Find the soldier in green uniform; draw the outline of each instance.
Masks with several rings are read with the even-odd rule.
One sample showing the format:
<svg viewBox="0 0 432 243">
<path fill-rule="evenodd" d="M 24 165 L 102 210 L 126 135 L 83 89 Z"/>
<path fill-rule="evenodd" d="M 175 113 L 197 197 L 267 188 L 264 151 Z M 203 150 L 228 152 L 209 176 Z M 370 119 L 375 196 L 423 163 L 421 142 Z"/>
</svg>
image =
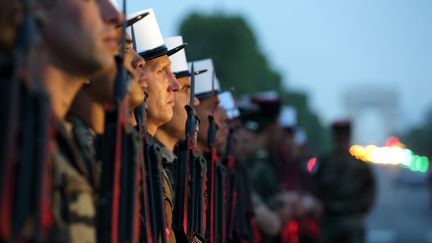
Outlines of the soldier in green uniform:
<svg viewBox="0 0 432 243">
<path fill-rule="evenodd" d="M 146 62 L 143 80 L 148 83 L 147 92 L 148 96 L 146 104 L 146 127 L 149 141 L 155 144 L 154 137 L 159 127 L 168 122 L 173 118 L 173 108 L 176 104 L 175 93 L 181 90 L 182 86 L 171 71 L 171 61 L 169 57 L 184 48 L 185 44 L 181 43 L 176 46 L 168 48 L 162 37 L 155 15 L 152 9 L 148 9 L 149 15 L 142 20 L 131 26 L 134 32 L 137 51 Z M 167 238 L 169 242 L 175 242 L 175 236 L 172 229 L 172 194 L 173 196 L 172 184 L 169 179 L 168 175 L 160 164 L 161 177 L 161 181 L 164 197 L 165 224 L 167 233 Z M 168 151 L 162 148 L 162 157 L 168 158 L 167 155 L 172 156 Z"/>
<path fill-rule="evenodd" d="M 192 62 L 197 70 L 206 70 L 208 71 L 200 75 L 196 76 L 194 88 L 196 97 L 200 100 L 200 104 L 195 111 L 200 120 L 200 124 L 197 136 L 197 143 L 198 151 L 203 154 L 207 161 L 206 178 L 206 206 L 205 219 L 206 223 L 205 228 L 206 231 L 205 236 L 210 241 L 221 242 L 225 241 L 225 213 L 224 204 L 226 184 L 225 180 L 226 168 L 222 161 L 222 155 L 226 145 L 228 129 L 225 110 L 220 105 L 218 94 L 223 92 L 216 74 L 212 59 L 205 59 Z"/>
<path fill-rule="evenodd" d="M 288 192 L 283 190 L 276 168 L 278 161 L 277 154 L 274 149 L 274 143 L 278 141 L 277 138 L 281 133 L 277 120 L 281 104 L 281 101 L 275 92 L 264 92 L 253 96 L 248 102 L 255 106 L 255 111 L 251 112 L 248 116 L 243 117 L 243 125 L 250 130 L 255 131 L 252 145 L 255 151 L 246 163 L 248 167 L 252 185 L 254 209 L 256 213 L 256 217 L 257 223 L 262 230 L 264 242 L 280 242 L 280 231 L 285 223 L 294 216 L 299 206 L 299 198 L 296 193 Z M 269 228 L 268 221 L 268 215 L 272 215 L 278 223 Z"/>
<path fill-rule="evenodd" d="M 102 71 L 92 77 L 79 92 L 74 100 L 67 118 L 68 121 L 73 124 L 73 133 L 76 141 L 86 161 L 86 163 L 91 172 L 89 180 L 98 189 L 101 172 L 100 162 L 95 160 L 96 155 L 95 144 L 97 136 L 103 134 L 105 122 L 105 111 L 107 106 L 112 106 L 114 101 L 114 82 L 117 69 L 114 63 Z M 126 34 L 124 65 L 131 77 L 129 95 L 129 109 L 132 110 L 144 102 L 147 84 L 143 79 L 145 61 L 135 51 L 132 47 L 132 40 L 130 36 Z M 121 34 L 121 28 L 118 28 L 117 34 L 118 46 L 117 50 L 113 52 L 113 56 L 119 54 Z M 134 126 L 133 112 L 130 113 L 131 120 L 130 124 Z M 132 18 L 127 22 L 133 22 L 138 18 Z"/>
<path fill-rule="evenodd" d="M 49 96 L 54 118 L 53 122 L 57 132 L 55 137 L 49 141 L 52 148 L 57 148 L 48 155 L 54 164 L 54 206 L 53 210 L 55 225 L 50 242 L 95 242 L 95 209 L 93 199 L 93 189 L 88 180 L 88 172 L 83 158 L 71 133 L 71 125 L 64 120 L 74 97 L 91 76 L 109 65 L 114 61 L 112 57 L 112 49 L 116 47 L 115 36 L 115 25 L 122 21 L 122 16 L 112 5 L 108 0 L 92 2 L 66 0 L 62 1 L 50 1 L 40 0 L 35 2 L 33 13 L 41 30 L 42 41 L 35 46 L 35 50 L 30 61 L 32 65 L 31 75 L 34 80 L 41 81 Z"/>
<path fill-rule="evenodd" d="M 375 182 L 373 174 L 369 165 L 349 155 L 349 149 L 351 137 L 351 123 L 348 121 L 337 121 L 332 124 L 332 131 L 335 148 L 331 153 L 322 156 L 318 161 L 318 169 L 315 175 L 317 190 L 319 196 L 324 206 L 324 214 L 322 218 L 321 226 L 322 232 L 320 238 L 320 242 L 330 243 L 331 242 L 365 242 L 364 222 L 364 217 L 373 205 L 375 194 Z"/>
<path fill-rule="evenodd" d="M 173 118 L 167 123 L 158 128 L 155 137 L 161 146 L 161 150 L 164 168 L 167 177 L 166 179 L 168 182 L 164 189 L 165 206 L 168 212 L 171 212 L 167 216 L 168 222 L 172 222 L 172 213 L 174 202 L 174 198 L 175 192 L 173 191 L 174 181 L 174 173 L 175 161 L 178 159 L 175 153 L 175 145 L 180 141 L 185 139 L 185 130 L 187 115 L 185 108 L 186 105 L 189 105 L 190 99 L 190 77 L 191 73 L 188 69 L 187 61 L 185 51 L 182 50 L 170 57 L 172 69 L 171 69 L 181 86 L 181 89 L 175 93 L 175 104 L 173 108 Z M 165 42 L 169 48 L 173 48 L 183 43 L 183 40 L 181 36 L 173 36 L 165 39 Z M 199 100 L 195 98 L 193 102 L 196 107 L 199 104 Z"/>
<path fill-rule="evenodd" d="M 216 135 L 216 148 L 220 148 L 217 150 L 223 150 L 228 132 L 228 127 L 226 121 L 226 117 L 224 109 L 219 106 L 218 94 L 222 92 L 219 81 L 214 73 L 213 61 L 210 59 L 204 59 L 202 60 L 194 61 L 195 68 L 198 70 L 206 70 L 208 71 L 196 77 L 195 88 L 195 93 L 201 104 L 196 109 L 197 114 L 200 119 L 200 126 L 197 139 L 198 147 L 201 152 L 208 152 L 208 138 L 209 120 L 208 118 L 211 114 L 214 118 L 214 121 L 218 128 Z"/>
</svg>

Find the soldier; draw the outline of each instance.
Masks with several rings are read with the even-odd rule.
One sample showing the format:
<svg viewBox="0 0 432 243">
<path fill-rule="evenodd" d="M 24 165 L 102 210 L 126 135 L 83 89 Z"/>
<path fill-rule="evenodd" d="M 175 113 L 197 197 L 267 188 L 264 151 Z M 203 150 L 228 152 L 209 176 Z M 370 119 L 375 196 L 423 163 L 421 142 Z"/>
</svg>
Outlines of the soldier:
<svg viewBox="0 0 432 243">
<path fill-rule="evenodd" d="M 159 128 L 155 136 L 162 146 L 161 149 L 164 166 L 168 176 L 166 179 L 170 181 L 170 187 L 164 189 L 167 210 L 172 212 L 174 201 L 173 202 L 174 193 L 172 187 L 174 183 L 173 171 L 177 157 L 175 153 L 175 146 L 178 142 L 186 139 L 185 135 L 185 131 L 187 116 L 185 106 L 190 104 L 191 80 L 190 81 L 191 72 L 188 68 L 185 51 L 182 50 L 170 57 L 172 64 L 172 70 L 175 76 L 181 85 L 181 89 L 175 93 L 175 105 L 173 109 L 173 119 Z M 183 40 L 181 36 L 177 36 L 164 39 L 168 47 L 172 48 L 183 43 Z M 194 98 L 193 102 L 194 106 L 199 106 L 199 99 Z M 172 214 L 168 216 L 168 221 L 172 223 Z M 201 73 L 198 70 L 194 75 Z"/>
<path fill-rule="evenodd" d="M 87 166 L 91 172 L 89 180 L 97 190 L 100 180 L 100 161 L 95 161 L 96 157 L 96 149 L 95 145 L 96 139 L 96 135 L 102 135 L 104 131 L 106 106 L 111 107 L 114 101 L 114 83 L 117 70 L 114 63 L 90 79 L 79 92 L 74 100 L 67 118 L 69 122 L 73 124 L 73 133 L 76 141 L 86 161 Z M 131 76 L 129 95 L 129 109 L 132 110 L 144 102 L 145 95 L 145 91 L 147 84 L 143 79 L 145 61 L 135 51 L 132 46 L 133 42 L 130 36 L 126 34 L 125 47 L 125 52 L 123 60 L 125 68 Z M 117 33 L 118 47 L 113 56 L 119 54 L 121 37 L 122 32 L 119 25 Z M 148 13 L 144 13 L 127 20 L 128 24 L 132 24 L 145 16 Z M 136 124 L 132 112 L 130 112 L 130 125 Z"/>
<path fill-rule="evenodd" d="M 321 156 L 318 161 L 318 168 L 315 177 L 318 195 L 324 205 L 324 213 L 321 224 L 322 233 L 320 237 L 320 242 L 365 242 L 365 235 L 363 221 L 366 214 L 372 207 L 375 195 L 375 183 L 373 174 L 370 167 L 363 162 L 349 155 L 349 149 L 351 138 L 351 123 L 348 121 L 337 121 L 332 124 L 332 129 L 333 139 L 335 147 L 333 151 L 326 155 Z"/>
<path fill-rule="evenodd" d="M 17 40 L 20 25 L 23 25 L 22 12 L 23 7 L 16 0 L 12 1 L 2 1 L 0 4 L 0 27 L 1 31 L 0 36 L 0 90 L 4 91 L 0 97 L 0 102 L 3 104 L 7 104 L 0 112 L 1 119 L 0 124 L 0 133 L 5 135 L 0 140 L 0 169 L 3 169 L 3 163 L 6 159 L 5 157 L 7 153 L 7 143 L 11 142 L 10 137 L 15 135 L 10 134 L 12 129 L 11 124 L 16 121 L 11 121 L 12 113 L 16 113 L 12 107 L 18 101 L 14 100 L 13 93 L 14 81 L 19 84 L 20 81 L 16 79 L 17 70 L 20 65 L 19 61 L 23 62 L 23 60 L 16 60 L 19 58 L 16 52 L 22 51 L 18 45 Z"/>
<path fill-rule="evenodd" d="M 173 115 L 173 108 L 175 104 L 175 100 L 174 93 L 180 89 L 181 85 L 174 76 L 171 70 L 171 62 L 169 57 L 185 47 L 185 43 L 168 50 L 164 42 L 152 9 L 148 9 L 149 16 L 133 25 L 135 36 L 136 48 L 138 53 L 146 62 L 144 69 L 144 79 L 148 85 L 147 91 L 148 95 L 147 106 L 147 133 L 152 136 L 155 135 L 157 128 L 171 120 Z"/>
<path fill-rule="evenodd" d="M 25 1 L 1 1 L 0 6 L 0 88 L 1 92 L 0 101 L 3 106 L 0 112 L 0 162 L 0 216 L 0 241 L 8 241 L 27 240 L 40 233 L 38 239 L 42 239 L 51 224 L 51 220 L 43 222 L 37 214 L 43 212 L 42 207 L 50 209 L 40 196 L 41 187 L 39 183 L 44 180 L 38 180 L 34 183 L 29 183 L 33 175 L 40 175 L 42 155 L 46 155 L 45 140 L 40 138 L 45 136 L 46 116 L 42 115 L 47 109 L 47 95 L 39 88 L 36 93 L 29 76 L 29 58 L 31 50 L 35 43 L 34 22 L 30 10 L 30 4 Z M 31 219 L 34 224 L 32 230 L 26 229 L 26 224 Z M 53 219 L 48 214 L 46 219 Z"/>
<path fill-rule="evenodd" d="M 182 50 L 170 57 L 172 65 L 171 69 L 181 86 L 181 89 L 175 93 L 175 104 L 173 110 L 173 117 L 170 121 L 159 128 L 155 136 L 163 145 L 162 150 L 162 156 L 165 162 L 170 166 L 169 164 L 173 163 L 176 158 L 174 151 L 175 145 L 180 141 L 185 139 L 185 127 L 187 116 L 185 109 L 185 106 L 189 104 L 190 100 L 190 77 L 191 73 L 188 69 L 186 57 L 184 50 Z M 176 36 L 174 37 L 166 38 L 165 42 L 169 48 L 177 46 L 183 43 L 182 36 Z M 196 97 L 193 102 L 195 106 L 199 106 L 199 101 Z"/>
<path fill-rule="evenodd" d="M 315 242 L 319 233 L 319 227 L 318 219 L 321 209 L 321 204 L 310 194 L 313 192 L 308 183 L 312 179 L 310 173 L 307 169 L 306 160 L 301 153 L 298 138 L 295 134 L 298 134 L 297 121 L 297 114 L 294 107 L 287 106 L 283 106 L 279 118 L 279 124 L 282 128 L 280 140 L 278 147 L 278 155 L 280 159 L 280 163 L 278 166 L 279 175 L 284 189 L 298 193 L 300 196 L 301 205 L 297 212 L 296 217 L 290 220 L 284 227 L 284 240 L 288 242 Z M 296 225 L 299 227 L 292 227 Z"/>
<path fill-rule="evenodd" d="M 95 229 L 94 225 L 95 209 L 92 197 L 93 191 L 87 178 L 88 171 L 70 130 L 70 125 L 65 122 L 65 117 L 74 97 L 91 76 L 109 65 L 113 62 L 112 50 L 117 47 L 115 35 L 115 26 L 122 21 L 123 17 L 108 0 L 93 2 L 69 1 L 49 1 L 41 0 L 35 2 L 35 7 L 33 12 L 41 32 L 42 41 L 36 45 L 31 61 L 32 65 L 32 79 L 41 81 L 49 96 L 57 132 L 50 144 L 59 149 L 48 155 L 54 164 L 54 212 L 55 225 L 52 237 L 49 241 L 92 242 L 96 241 Z"/>
<path fill-rule="evenodd" d="M 213 63 L 211 59 L 206 59 L 193 62 L 198 70 L 206 68 L 207 72 L 196 77 L 195 90 L 196 97 L 200 100 L 200 106 L 196 110 L 197 114 L 200 119 L 200 128 L 198 134 L 198 147 L 201 152 L 208 152 L 208 137 L 209 121 L 208 117 L 213 114 L 214 118 L 214 121 L 218 128 L 216 142 L 216 146 L 220 152 L 225 148 L 225 142 L 228 132 L 228 127 L 226 123 L 226 115 L 224 110 L 219 104 L 218 94 L 224 91 L 220 87 L 219 81 L 215 75 Z"/>
<path fill-rule="evenodd" d="M 266 238 L 277 236 L 281 229 L 282 225 L 282 220 L 278 213 L 272 209 L 262 200 L 260 195 L 255 190 L 252 185 L 251 171 L 249 161 L 254 159 L 257 148 L 254 142 L 256 140 L 260 125 L 257 121 L 256 117 L 259 116 L 259 106 L 251 102 L 249 98 L 244 97 L 238 101 L 238 105 L 240 112 L 240 118 L 241 124 L 234 135 L 234 140 L 233 153 L 237 161 L 238 165 L 240 165 L 242 169 L 242 173 L 247 183 L 246 188 L 250 193 L 251 200 L 247 200 L 251 205 L 255 220 L 260 232 L 255 233 Z"/>
<path fill-rule="evenodd" d="M 144 79 L 148 83 L 147 92 L 148 96 L 146 104 L 146 131 L 150 138 L 154 136 L 159 127 L 168 122 L 173 118 L 173 108 L 176 104 L 175 93 L 183 88 L 171 71 L 171 63 L 169 56 L 173 55 L 184 48 L 185 44 L 181 43 L 173 48 L 169 49 L 163 39 L 156 18 L 152 9 L 146 10 L 150 15 L 138 23 L 131 25 L 131 31 L 135 37 L 137 51 L 146 62 L 144 69 Z M 165 226 L 167 229 L 167 238 L 169 242 L 175 242 L 175 236 L 173 232 L 171 224 L 172 206 L 172 185 L 164 169 L 160 169 L 161 173 L 161 182 L 165 201 L 163 207 L 165 218 Z M 152 138 L 149 143 L 154 143 Z M 160 163 L 159 167 L 162 168 Z"/>
<path fill-rule="evenodd" d="M 262 221 L 266 221 L 266 227 L 277 230 L 280 223 L 277 215 L 264 207 L 256 208 L 258 209 L 255 213 L 252 202 L 252 194 L 250 182 L 250 177 L 244 161 L 253 154 L 251 143 L 253 139 L 253 132 L 246 130 L 241 122 L 241 114 L 235 102 L 232 92 L 225 92 L 218 95 L 221 107 L 223 107 L 226 112 L 230 129 L 227 144 L 223 158 L 223 162 L 227 167 L 227 184 L 225 204 L 226 204 L 226 236 L 228 242 L 260 242 L 259 230 L 255 220 L 258 218 Z"/>
<path fill-rule="evenodd" d="M 196 97 L 200 100 L 200 105 L 195 109 L 200 120 L 200 124 L 197 141 L 198 145 L 198 150 L 203 153 L 207 161 L 207 181 L 206 185 L 207 189 L 206 224 L 206 235 L 208 240 L 212 242 L 221 242 L 225 240 L 224 221 L 224 205 L 225 175 L 226 169 L 220 158 L 225 148 L 226 139 L 228 134 L 228 129 L 225 112 L 219 105 L 218 94 L 222 92 L 220 85 L 215 73 L 213 63 L 211 59 L 206 59 L 193 62 L 197 69 L 205 69 L 208 71 L 196 77 L 195 90 Z"/>
<path fill-rule="evenodd" d="M 254 127 L 256 133 L 253 140 L 254 153 L 252 157 L 248 159 L 247 163 L 251 177 L 252 189 L 255 192 L 254 197 L 254 204 L 256 208 L 264 205 L 276 214 L 279 219 L 282 226 L 290 220 L 295 215 L 299 205 L 299 198 L 297 194 L 283 190 L 281 181 L 276 169 L 279 162 L 276 145 L 281 134 L 281 129 L 277 122 L 281 101 L 275 92 L 262 92 L 250 98 L 250 102 L 256 106 L 257 111 L 248 116 L 248 121 L 244 124 L 248 127 Z M 262 235 L 266 242 L 281 242 L 281 232 L 267 230 L 272 234 Z M 257 216 L 257 222 L 262 228 L 267 226 L 261 222 Z"/>
</svg>

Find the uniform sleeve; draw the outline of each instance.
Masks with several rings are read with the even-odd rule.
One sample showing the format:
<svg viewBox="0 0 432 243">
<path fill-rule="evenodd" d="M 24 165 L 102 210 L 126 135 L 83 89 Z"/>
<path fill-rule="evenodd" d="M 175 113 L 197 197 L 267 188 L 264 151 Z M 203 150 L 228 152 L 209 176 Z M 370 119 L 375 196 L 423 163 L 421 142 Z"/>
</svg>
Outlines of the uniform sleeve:
<svg viewBox="0 0 432 243">
<path fill-rule="evenodd" d="M 260 163 L 260 164 L 256 166 L 252 180 L 254 190 L 265 200 L 270 198 L 275 194 L 278 192 L 278 185 L 276 175 L 270 166 L 264 163 Z"/>
<path fill-rule="evenodd" d="M 168 175 L 165 170 L 162 170 L 163 176 L 162 186 L 163 188 L 164 206 L 166 222 L 167 227 L 169 232 L 168 241 L 168 242 L 173 243 L 177 242 L 176 241 L 174 232 L 172 228 L 172 219 L 174 200 L 174 195 L 172 185 L 172 183 Z"/>
<path fill-rule="evenodd" d="M 55 232 L 53 232 L 54 237 L 51 241 L 53 242 L 66 240 L 66 242 L 96 242 L 95 216 L 96 214 L 93 195 L 93 191 L 87 180 L 72 167 L 68 163 L 61 154 L 54 155 L 55 175 L 54 217 L 55 217 Z"/>
</svg>

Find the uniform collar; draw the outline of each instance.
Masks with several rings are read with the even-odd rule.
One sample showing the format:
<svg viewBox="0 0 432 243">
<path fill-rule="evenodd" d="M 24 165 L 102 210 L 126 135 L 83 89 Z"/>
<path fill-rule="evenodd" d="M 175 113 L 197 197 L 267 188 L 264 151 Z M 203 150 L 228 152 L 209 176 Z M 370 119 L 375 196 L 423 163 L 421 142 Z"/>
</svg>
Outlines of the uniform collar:
<svg viewBox="0 0 432 243">
<path fill-rule="evenodd" d="M 173 163 L 177 158 L 177 156 L 170 150 L 160 141 L 157 138 L 153 137 L 153 138 L 161 147 L 161 155 L 165 162 L 166 161 L 168 163 Z"/>
</svg>

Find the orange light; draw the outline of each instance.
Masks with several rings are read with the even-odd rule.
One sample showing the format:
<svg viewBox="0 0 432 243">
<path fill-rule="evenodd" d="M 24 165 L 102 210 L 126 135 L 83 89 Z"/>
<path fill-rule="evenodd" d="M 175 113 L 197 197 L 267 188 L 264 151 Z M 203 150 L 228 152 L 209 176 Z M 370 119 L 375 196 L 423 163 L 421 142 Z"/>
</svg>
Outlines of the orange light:
<svg viewBox="0 0 432 243">
<path fill-rule="evenodd" d="M 365 162 L 388 165 L 398 165 L 404 168 L 423 173 L 427 173 L 429 166 L 429 159 L 425 156 L 420 156 L 413 154 L 413 152 L 405 147 L 400 141 L 397 137 L 389 137 L 386 142 L 386 146 L 382 147 L 379 147 L 375 145 L 370 145 L 366 146 L 356 145 L 351 146 L 349 150 L 350 154 L 354 157 Z"/>
</svg>

